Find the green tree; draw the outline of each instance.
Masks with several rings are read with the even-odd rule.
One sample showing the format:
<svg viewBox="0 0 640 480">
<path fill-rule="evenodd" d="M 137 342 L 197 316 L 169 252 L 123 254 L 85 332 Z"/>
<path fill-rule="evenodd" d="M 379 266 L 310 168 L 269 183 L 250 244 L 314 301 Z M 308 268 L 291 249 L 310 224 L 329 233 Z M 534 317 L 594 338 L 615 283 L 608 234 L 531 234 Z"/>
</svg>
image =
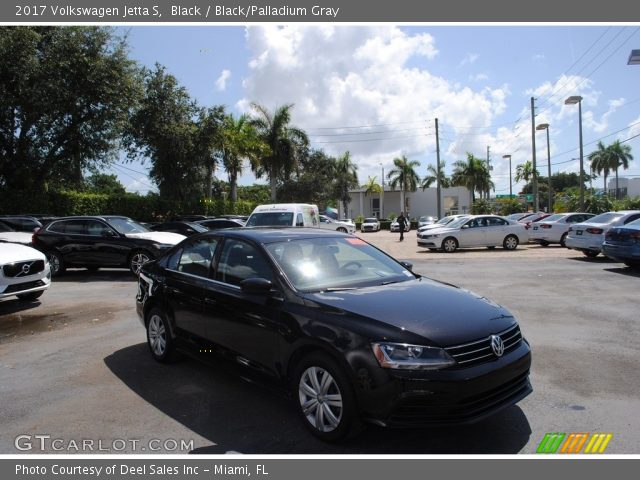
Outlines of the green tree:
<svg viewBox="0 0 640 480">
<path fill-rule="evenodd" d="M 609 148 L 605 146 L 603 142 L 599 141 L 597 145 L 597 149 L 589 154 L 587 158 L 590 163 L 590 166 L 593 172 L 597 173 L 598 175 L 602 174 L 604 181 L 604 194 L 607 195 L 607 178 L 613 168 L 612 161 Z"/>
<path fill-rule="evenodd" d="M 437 184 L 439 179 L 439 181 L 441 188 L 448 188 L 450 185 L 450 179 L 446 176 L 445 171 L 445 162 L 441 161 L 440 170 L 439 176 L 437 170 L 437 166 L 430 164 L 427 167 L 427 175 L 423 177 L 420 185 L 423 191 L 428 188 L 430 188 L 434 183 Z"/>
<path fill-rule="evenodd" d="M 393 189 L 400 188 L 401 196 L 401 210 L 407 214 L 406 209 L 405 192 L 415 192 L 420 182 L 420 178 L 415 170 L 420 166 L 420 162 L 415 160 L 408 160 L 404 155 L 401 157 L 393 159 L 394 167 L 388 172 L 387 177 L 389 181 L 389 184 Z"/>
<path fill-rule="evenodd" d="M 516 172 L 514 178 L 516 183 L 523 181 L 526 183 L 533 179 L 533 166 L 531 161 L 527 161 L 523 164 L 516 165 Z M 536 171 L 536 176 L 539 177 L 540 175 L 538 171 Z"/>
<path fill-rule="evenodd" d="M 128 149 L 130 158 L 142 157 L 151 160 L 150 178 L 158 185 L 161 197 L 182 201 L 192 201 L 209 195 L 206 191 L 209 187 L 215 163 L 214 154 L 224 113 L 222 106 L 206 109 L 199 107 L 190 97 L 184 87 L 180 86 L 176 78 L 166 72 L 165 68 L 157 64 L 153 70 L 144 69 L 145 93 L 132 117 L 124 142 Z"/>
<path fill-rule="evenodd" d="M 116 174 L 95 173 L 85 179 L 85 184 L 86 188 L 90 193 L 113 194 L 113 195 L 126 193 L 126 190 L 123 184 L 118 179 Z"/>
<path fill-rule="evenodd" d="M 351 201 L 350 190 L 358 187 L 359 185 L 357 173 L 357 166 L 351 161 L 350 154 L 348 151 L 340 157 L 335 160 L 333 169 L 334 175 L 334 186 L 335 196 L 342 202 L 343 208 L 343 214 L 348 217 L 348 203 Z"/>
<path fill-rule="evenodd" d="M 362 187 L 364 191 L 365 196 L 376 193 L 379 195 L 380 201 L 380 208 L 382 208 L 382 194 L 383 196 L 382 186 L 376 182 L 377 177 L 375 176 L 373 177 L 369 176 L 367 181 Z"/>
<path fill-rule="evenodd" d="M 618 171 L 621 166 L 626 171 L 629 167 L 629 162 L 633 160 L 633 156 L 631 154 L 631 147 L 625 143 L 624 145 L 618 140 L 617 140 L 608 147 L 611 163 L 615 171 L 616 181 L 616 200 L 621 196 L 619 194 Z"/>
<path fill-rule="evenodd" d="M 251 105 L 258 115 L 250 120 L 250 124 L 256 129 L 258 137 L 265 145 L 258 159 L 253 165 L 254 172 L 259 179 L 265 174 L 269 179 L 271 190 L 271 199 L 274 203 L 277 199 L 277 189 L 278 181 L 288 180 L 297 166 L 302 151 L 306 150 L 309 142 L 307 135 L 303 130 L 290 125 L 292 104 L 286 105 L 277 108 L 273 114 L 264 107 L 255 103 Z"/>
<path fill-rule="evenodd" d="M 470 192 L 472 206 L 475 201 L 475 191 L 483 192 L 493 187 L 493 183 L 490 179 L 490 175 L 487 169 L 485 161 L 482 160 L 467 152 L 467 161 L 456 161 L 454 164 L 454 170 L 451 179 L 451 186 L 459 186 L 466 187 Z"/>
<path fill-rule="evenodd" d="M 327 155 L 321 150 L 314 150 L 310 152 L 303 152 L 299 158 L 299 165 L 295 175 L 279 184 L 277 196 L 281 201 L 312 203 L 317 205 L 322 209 L 328 206 L 335 206 L 334 176 L 334 169 L 335 159 Z"/>
<path fill-rule="evenodd" d="M 9 189 L 36 192 L 60 185 L 81 187 L 84 169 L 103 166 L 112 161 L 131 107 L 136 104 L 140 91 L 140 81 L 137 64 L 127 57 L 126 41 L 111 28 L 91 26 L 56 27 L 50 26 L 18 26 L 0 28 L 0 171 L 0 184 Z"/>
<path fill-rule="evenodd" d="M 221 149 L 222 163 L 227 174 L 230 186 L 230 198 L 233 202 L 237 201 L 237 179 L 243 172 L 243 160 L 253 160 L 259 156 L 261 143 L 259 142 L 256 131 L 251 124 L 248 116 L 242 115 L 236 119 L 231 115 L 227 115 L 224 120 L 221 131 L 219 147 Z"/>
</svg>

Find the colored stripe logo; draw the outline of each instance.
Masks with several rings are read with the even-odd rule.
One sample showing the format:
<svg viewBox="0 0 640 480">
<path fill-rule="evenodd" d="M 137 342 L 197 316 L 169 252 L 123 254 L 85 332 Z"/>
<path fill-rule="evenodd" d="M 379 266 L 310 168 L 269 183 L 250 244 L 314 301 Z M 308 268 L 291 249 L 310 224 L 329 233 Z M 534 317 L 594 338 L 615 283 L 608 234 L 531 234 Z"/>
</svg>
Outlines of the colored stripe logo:
<svg viewBox="0 0 640 480">
<path fill-rule="evenodd" d="M 577 454 L 581 453 L 588 454 L 600 454 L 604 453 L 613 436 L 613 433 L 596 433 L 582 432 L 566 433 L 553 432 L 545 434 L 535 453 L 544 454 Z"/>
</svg>

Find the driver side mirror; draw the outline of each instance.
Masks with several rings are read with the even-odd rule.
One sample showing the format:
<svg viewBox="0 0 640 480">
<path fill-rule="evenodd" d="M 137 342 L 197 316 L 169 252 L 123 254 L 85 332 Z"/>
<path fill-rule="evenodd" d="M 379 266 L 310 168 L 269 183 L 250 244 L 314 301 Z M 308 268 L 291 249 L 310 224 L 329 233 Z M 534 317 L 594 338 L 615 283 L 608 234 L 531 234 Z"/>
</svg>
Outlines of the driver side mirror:
<svg viewBox="0 0 640 480">
<path fill-rule="evenodd" d="M 271 281 L 263 278 L 248 278 L 240 282 L 240 288 L 243 293 L 254 294 L 268 294 L 271 290 L 273 285 Z"/>
<path fill-rule="evenodd" d="M 112 230 L 105 230 L 102 234 L 103 238 L 104 237 L 112 238 L 117 236 L 117 233 Z"/>
<path fill-rule="evenodd" d="M 467 229 L 471 227 L 467 224 L 464 225 L 460 228 L 463 229 Z"/>
<path fill-rule="evenodd" d="M 400 261 L 399 263 L 403 266 L 412 273 L 413 265 L 411 262 L 405 261 Z"/>
</svg>

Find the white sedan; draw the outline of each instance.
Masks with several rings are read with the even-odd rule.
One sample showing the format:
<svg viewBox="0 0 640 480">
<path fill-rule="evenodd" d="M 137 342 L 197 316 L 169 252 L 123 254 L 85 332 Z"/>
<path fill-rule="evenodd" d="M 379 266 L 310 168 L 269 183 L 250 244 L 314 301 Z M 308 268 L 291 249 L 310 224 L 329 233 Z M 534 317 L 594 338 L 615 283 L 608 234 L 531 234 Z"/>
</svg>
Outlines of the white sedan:
<svg viewBox="0 0 640 480">
<path fill-rule="evenodd" d="M 25 245 L 30 246 L 32 242 L 32 233 L 23 232 L 17 231 L 12 227 L 4 222 L 0 221 L 0 242 L 16 243 Z"/>
<path fill-rule="evenodd" d="M 610 228 L 625 225 L 640 218 L 640 210 L 627 210 L 629 211 L 608 212 L 595 216 L 587 221 L 575 225 L 571 227 L 565 240 L 565 244 L 567 248 L 581 251 L 588 257 L 597 257 L 601 251 L 603 243 L 605 239 L 605 235 Z"/>
<path fill-rule="evenodd" d="M 345 233 L 354 234 L 355 232 L 355 225 L 353 222 L 341 221 L 335 220 L 325 215 L 319 215 L 320 219 L 320 223 L 318 224 L 318 228 L 333 230 Z"/>
<path fill-rule="evenodd" d="M 524 225 L 496 215 L 471 215 L 458 219 L 443 227 L 432 229 L 418 233 L 417 246 L 426 247 L 433 251 L 440 249 L 445 252 L 452 253 L 459 248 L 482 247 L 493 248 L 499 245 L 508 250 L 515 250 L 520 243 L 526 243 L 530 237 Z"/>
<path fill-rule="evenodd" d="M 40 297 L 50 285 L 51 281 L 50 268 L 44 254 L 30 247 L 11 243 L 0 243 L 0 299 L 16 296 L 21 300 L 32 301 Z"/>
<path fill-rule="evenodd" d="M 588 213 L 569 212 L 552 215 L 538 222 L 531 224 L 530 233 L 530 242 L 537 243 L 545 247 L 551 244 L 559 244 L 565 248 L 565 241 L 570 227 L 574 224 L 587 221 L 595 215 Z"/>
</svg>

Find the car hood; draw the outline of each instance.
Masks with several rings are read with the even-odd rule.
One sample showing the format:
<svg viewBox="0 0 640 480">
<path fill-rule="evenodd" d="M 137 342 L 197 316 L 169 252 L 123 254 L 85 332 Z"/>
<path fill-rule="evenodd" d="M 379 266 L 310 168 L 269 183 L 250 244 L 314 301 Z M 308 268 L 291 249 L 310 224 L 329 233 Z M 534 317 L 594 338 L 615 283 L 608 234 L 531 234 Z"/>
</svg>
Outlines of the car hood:
<svg viewBox="0 0 640 480">
<path fill-rule="evenodd" d="M 512 314 L 503 307 L 481 296 L 455 286 L 424 278 L 389 285 L 330 292 L 309 293 L 305 295 L 305 299 L 338 314 L 351 314 L 380 322 L 423 337 L 440 346 L 456 345 L 475 340 L 505 330 L 515 323 Z"/>
<path fill-rule="evenodd" d="M 183 235 L 170 232 L 142 232 L 140 233 L 128 233 L 124 235 L 128 238 L 132 238 L 148 240 L 162 244 L 170 244 L 174 245 L 187 238 Z"/>
<path fill-rule="evenodd" d="M 6 242 L 17 243 L 25 245 L 31 245 L 32 241 L 32 234 L 25 232 L 0 232 L 0 242 Z"/>
<path fill-rule="evenodd" d="M 457 228 L 451 228 L 444 226 L 446 227 L 437 227 L 424 230 L 419 233 L 427 232 L 430 234 L 442 234 L 453 233 L 457 233 L 461 230 Z"/>
<path fill-rule="evenodd" d="M 0 243 L 0 264 L 2 264 L 18 262 L 34 260 L 45 260 L 44 254 L 33 248 L 13 243 Z"/>
</svg>

